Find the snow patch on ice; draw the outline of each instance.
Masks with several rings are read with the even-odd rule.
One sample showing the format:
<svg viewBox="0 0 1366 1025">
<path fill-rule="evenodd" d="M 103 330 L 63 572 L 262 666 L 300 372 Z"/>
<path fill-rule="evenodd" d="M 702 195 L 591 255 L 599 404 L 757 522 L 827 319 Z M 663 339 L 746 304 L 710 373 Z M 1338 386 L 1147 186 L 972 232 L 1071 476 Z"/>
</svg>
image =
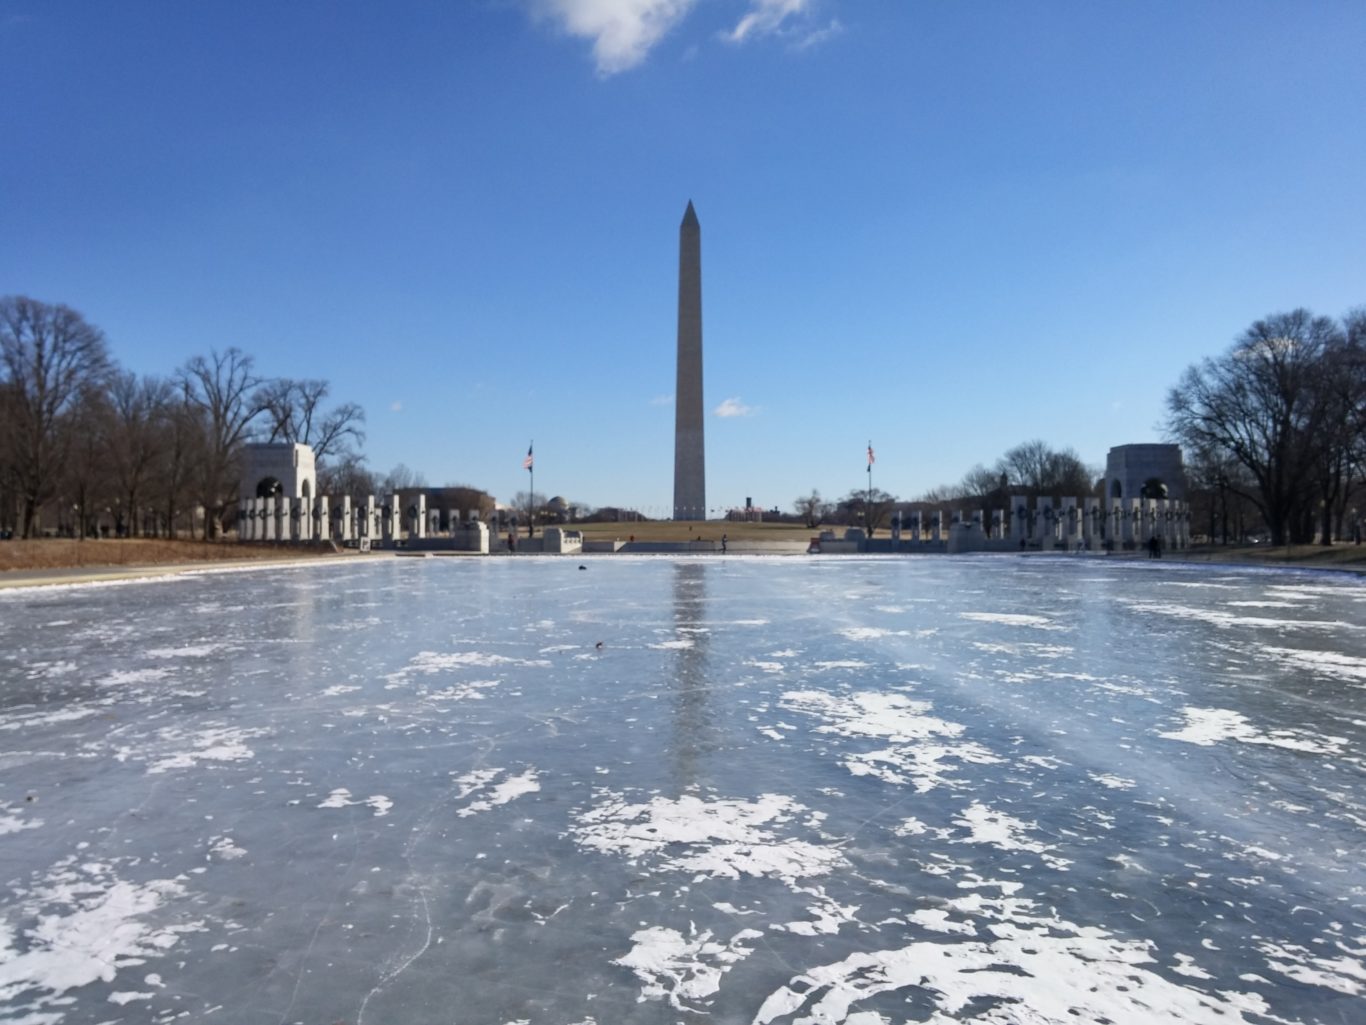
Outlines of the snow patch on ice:
<svg viewBox="0 0 1366 1025">
<path fill-rule="evenodd" d="M 826 720 L 816 731 L 854 738 L 875 738 L 905 745 L 849 755 L 843 762 L 853 775 L 870 775 L 898 786 L 912 781 L 921 793 L 949 782 L 949 761 L 988 765 L 1002 761 L 978 743 L 960 741 L 948 744 L 964 732 L 963 726 L 927 714 L 933 706 L 928 702 L 914 700 L 896 692 L 864 692 L 842 695 L 818 691 L 793 691 L 782 694 L 782 707 Z"/>
<path fill-rule="evenodd" d="M 790 797 L 767 792 L 752 800 L 710 799 L 688 794 L 674 800 L 658 796 L 645 803 L 629 803 L 622 794 L 602 789 L 595 791 L 595 806 L 582 814 L 570 830 L 574 841 L 586 849 L 620 855 L 635 863 L 649 858 L 664 869 L 718 878 L 770 877 L 795 885 L 797 880 L 824 875 L 848 862 L 835 846 L 781 835 L 806 808 Z"/>
<path fill-rule="evenodd" d="M 353 800 L 351 793 L 348 788 L 336 788 L 316 807 L 326 809 L 335 809 L 353 806 L 368 806 L 373 810 L 375 817 L 382 817 L 388 814 L 393 806 L 393 801 L 385 795 L 374 795 L 358 800 Z"/>
<path fill-rule="evenodd" d="M 1134 780 L 1119 776 L 1112 773 L 1093 773 L 1088 774 L 1091 780 L 1106 788 L 1124 790 L 1131 789 L 1137 785 Z"/>
<path fill-rule="evenodd" d="M 1223 629 L 1238 627 L 1266 628 L 1281 631 L 1300 629 L 1326 629 L 1331 630 L 1349 627 L 1346 623 L 1335 621 L 1317 621 L 1241 616 L 1214 608 L 1202 608 L 1166 603 L 1123 598 L 1118 598 L 1120 602 L 1135 612 L 1159 615 L 1201 622 Z"/>
<path fill-rule="evenodd" d="M 42 819 L 28 819 L 16 813 L 21 809 L 7 804 L 0 804 L 0 836 L 25 830 L 38 828 L 44 824 Z"/>
<path fill-rule="evenodd" d="M 938 736 L 957 737 L 963 733 L 965 727 L 926 714 L 933 708 L 931 702 L 914 700 L 897 693 L 866 691 L 845 695 L 812 690 L 786 692 L 781 696 L 780 704 L 787 709 L 826 720 L 823 725 L 816 727 L 816 732 L 837 734 L 850 737 L 871 737 L 895 741 L 921 740 Z"/>
<path fill-rule="evenodd" d="M 1047 630 L 1061 630 L 1066 628 L 1044 616 L 1029 614 L 977 612 L 964 612 L 959 614 L 960 618 L 978 622 L 986 622 L 1014 626 L 1019 626 Z"/>
<path fill-rule="evenodd" d="M 494 780 L 506 771 L 502 769 L 489 769 L 475 770 L 455 779 L 459 787 L 456 797 L 462 799 L 478 793 L 479 798 L 457 811 L 458 816 L 467 817 L 507 803 L 523 795 L 541 790 L 538 775 L 534 768 L 529 768 L 518 775 L 508 774 L 501 783 L 493 784 Z"/>
<path fill-rule="evenodd" d="M 96 982 L 113 983 L 121 969 L 165 954 L 186 933 L 204 930 L 204 923 L 182 921 L 172 925 L 156 923 L 156 912 L 166 903 L 186 897 L 185 887 L 176 879 L 154 879 L 141 884 L 119 879 L 110 865 L 102 863 L 79 863 L 72 857 L 57 864 L 47 879 L 23 896 L 15 907 L 19 919 L 28 923 L 20 932 L 0 924 L 0 1005 L 12 1013 L 29 1013 L 18 1021 L 59 1022 L 73 998 L 67 994 Z"/>
<path fill-rule="evenodd" d="M 96 681 L 96 685 L 102 687 L 118 686 L 156 682 L 171 675 L 171 670 L 166 668 L 144 668 L 132 670 L 117 670 Z"/>
<path fill-rule="evenodd" d="M 911 631 L 901 630 L 893 630 L 875 627 L 850 627 L 841 629 L 837 632 L 847 639 L 857 641 L 874 640 L 889 636 L 909 636 Z"/>
<path fill-rule="evenodd" d="M 149 649 L 144 652 L 147 656 L 153 658 L 172 659 L 199 658 L 206 657 L 225 649 L 229 646 L 220 642 L 209 642 L 207 643 L 177 647 L 168 647 Z"/>
<path fill-rule="evenodd" d="M 1330 677 L 1366 681 L 1366 659 L 1333 651 L 1318 651 L 1264 646 L 1261 650 L 1283 664 L 1297 670 L 1306 670 Z"/>
<path fill-rule="evenodd" d="M 814 898 L 814 902 L 806 908 L 812 920 L 775 924 L 769 927 L 776 931 L 784 931 L 803 936 L 832 935 L 838 933 L 841 926 L 856 921 L 855 915 L 859 909 L 859 905 L 842 905 L 828 895 L 822 886 L 808 889 L 804 888 L 800 891 L 809 894 Z"/>
<path fill-rule="evenodd" d="M 423 651 L 412 657 L 406 667 L 384 678 L 392 684 L 402 684 L 415 674 L 427 675 L 473 667 L 482 668 L 521 666 L 550 667 L 553 663 L 544 659 L 524 659 L 483 652 L 467 652 L 441 653 L 430 651 Z"/>
<path fill-rule="evenodd" d="M 224 726 L 211 726 L 188 732 L 174 727 L 161 730 L 158 735 L 163 742 L 171 744 L 189 744 L 186 749 L 159 758 L 146 769 L 151 774 L 163 773 L 174 769 L 191 768 L 202 762 L 227 762 L 248 760 L 254 758 L 254 752 L 246 745 L 246 741 L 265 732 L 260 729 L 247 729 Z M 129 752 L 125 749 L 118 754 L 122 761 Z"/>
<path fill-rule="evenodd" d="M 710 929 L 698 933 L 695 926 L 690 924 L 688 937 L 671 928 L 655 926 L 632 933 L 633 949 L 612 963 L 631 969 L 642 983 L 640 1001 L 665 999 L 677 1010 L 698 1012 L 719 989 L 723 974 L 754 951 L 746 942 L 761 938 L 763 933 L 750 929 L 742 930 L 725 943 L 714 938 Z"/>
<path fill-rule="evenodd" d="M 1366 992 L 1366 962 L 1361 958 L 1366 951 L 1343 951 L 1343 957 L 1320 957 L 1300 945 L 1263 942 L 1258 948 L 1268 959 L 1267 964 L 1269 968 L 1303 985 L 1312 985 L 1355 996 Z"/>
<path fill-rule="evenodd" d="M 1151 1025 L 1250 1025 L 1271 1009 L 1260 995 L 1223 990 L 1213 993 L 1177 984 L 1145 966 L 1155 963 L 1149 941 L 1123 939 L 1096 926 L 1079 926 L 1059 919 L 1022 915 L 1029 903 L 1020 901 L 1013 914 L 989 916 L 1005 918 L 990 927 L 990 940 L 913 942 L 903 947 L 854 953 L 844 959 L 806 971 L 768 995 L 753 1020 L 754 1025 L 768 1025 L 779 1021 L 817 1025 L 847 1025 L 864 1019 L 855 1004 L 901 990 L 931 1002 L 935 1010 L 925 1021 L 978 1021 L 995 1025 L 1013 1020 L 1041 1025 L 1097 1021 Z M 941 910 L 929 909 L 912 914 L 912 922 L 934 932 L 976 934 L 971 924 L 953 921 Z M 955 901 L 948 906 L 966 910 L 967 904 Z"/>
<path fill-rule="evenodd" d="M 954 822 L 968 830 L 969 835 L 953 842 L 992 846 L 998 849 L 1020 851 L 1038 854 L 1041 860 L 1050 866 L 1061 871 L 1066 871 L 1071 862 L 1054 854 L 1056 847 L 1028 839 L 1029 832 L 1037 828 L 1037 823 L 1023 821 L 1004 812 L 991 808 L 980 802 L 973 802 Z"/>
<path fill-rule="evenodd" d="M 244 857 L 248 853 L 245 849 L 237 846 L 231 836 L 216 836 L 209 839 L 210 853 L 224 860 L 234 860 Z"/>
<path fill-rule="evenodd" d="M 1245 716 L 1234 710 L 1186 706 L 1181 710 L 1187 722 L 1183 729 L 1159 733 L 1160 737 L 1205 746 L 1211 746 L 1223 740 L 1234 740 L 1244 743 L 1264 745 L 1309 753 L 1332 754 L 1340 752 L 1346 743 L 1346 738 L 1329 736 L 1308 731 L 1283 729 L 1264 732 L 1254 727 Z"/>
</svg>

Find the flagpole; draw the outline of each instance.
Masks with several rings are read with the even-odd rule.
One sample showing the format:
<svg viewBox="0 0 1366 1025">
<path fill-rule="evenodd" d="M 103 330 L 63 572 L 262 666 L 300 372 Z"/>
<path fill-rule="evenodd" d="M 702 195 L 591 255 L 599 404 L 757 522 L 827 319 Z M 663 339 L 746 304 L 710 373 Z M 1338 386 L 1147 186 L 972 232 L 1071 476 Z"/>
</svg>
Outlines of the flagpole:
<svg viewBox="0 0 1366 1025">
<path fill-rule="evenodd" d="M 529 445 L 529 451 L 528 458 L 531 460 L 528 466 L 530 478 L 529 519 L 529 537 L 535 537 L 534 527 L 535 505 L 534 482 L 534 438 Z"/>
<path fill-rule="evenodd" d="M 871 538 L 873 531 L 871 516 L 872 511 L 871 504 L 871 475 L 873 460 L 873 452 L 871 444 L 871 440 L 868 441 L 868 459 L 867 470 L 868 480 L 867 495 L 865 509 L 866 514 L 865 519 L 868 530 L 868 536 Z"/>
</svg>

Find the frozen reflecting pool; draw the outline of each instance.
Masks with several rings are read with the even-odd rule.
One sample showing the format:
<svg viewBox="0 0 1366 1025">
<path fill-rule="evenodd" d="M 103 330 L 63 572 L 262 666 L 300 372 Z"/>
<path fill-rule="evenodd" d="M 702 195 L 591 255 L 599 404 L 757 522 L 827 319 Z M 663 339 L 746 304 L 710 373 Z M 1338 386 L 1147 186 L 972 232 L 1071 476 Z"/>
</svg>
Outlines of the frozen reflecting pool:
<svg viewBox="0 0 1366 1025">
<path fill-rule="evenodd" d="M 1361 1022 L 1366 1001 L 1366 585 L 1346 576 L 1056 558 L 357 559 L 355 564 L 200 574 L 132 584 L 44 589 L 0 594 L 0 1022 L 547 1025 L 686 1022 L 875 1025 L 905 1022 Z"/>
</svg>

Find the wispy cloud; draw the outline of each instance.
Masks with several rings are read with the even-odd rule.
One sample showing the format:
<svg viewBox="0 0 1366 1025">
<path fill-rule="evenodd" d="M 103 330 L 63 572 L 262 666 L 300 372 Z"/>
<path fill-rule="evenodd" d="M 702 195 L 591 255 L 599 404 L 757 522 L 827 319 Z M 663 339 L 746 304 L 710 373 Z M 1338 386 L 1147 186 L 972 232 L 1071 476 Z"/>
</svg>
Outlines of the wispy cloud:
<svg viewBox="0 0 1366 1025">
<path fill-rule="evenodd" d="M 814 27 L 814 21 L 819 0 L 750 0 L 750 8 L 731 31 L 722 34 L 722 38 L 733 44 L 739 45 L 755 39 L 774 37 L 786 40 L 794 49 L 804 50 L 820 44 L 843 30 L 841 23 L 833 18 L 822 27 Z"/>
<path fill-rule="evenodd" d="M 674 396 L 666 394 L 654 396 L 650 401 L 651 406 L 671 406 L 674 402 Z"/>
<path fill-rule="evenodd" d="M 395 400 L 390 405 L 390 410 L 396 413 L 401 412 L 403 408 L 403 403 L 399 400 Z"/>
<path fill-rule="evenodd" d="M 744 417 L 756 415 L 758 411 L 758 407 L 749 406 L 743 403 L 738 396 L 725 399 L 714 409 L 714 415 L 721 418 Z"/>
<path fill-rule="evenodd" d="M 631 69 L 643 62 L 653 47 L 686 16 L 695 5 L 697 0 L 531 0 L 533 14 L 554 20 L 562 30 L 575 37 L 591 40 L 598 74 L 605 77 Z"/>
</svg>

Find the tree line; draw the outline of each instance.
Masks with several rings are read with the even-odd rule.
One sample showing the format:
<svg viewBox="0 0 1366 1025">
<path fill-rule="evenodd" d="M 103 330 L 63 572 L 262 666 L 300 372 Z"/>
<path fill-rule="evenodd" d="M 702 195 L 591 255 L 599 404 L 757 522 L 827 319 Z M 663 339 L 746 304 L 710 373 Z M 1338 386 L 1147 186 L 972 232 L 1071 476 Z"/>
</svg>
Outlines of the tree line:
<svg viewBox="0 0 1366 1025">
<path fill-rule="evenodd" d="M 352 401 L 329 406 L 327 381 L 263 377 L 253 358 L 235 347 L 194 356 L 166 376 L 134 374 L 115 363 L 103 332 L 70 307 L 19 296 L 0 297 L 0 531 L 28 538 L 49 530 L 80 537 L 99 534 L 101 524 L 124 536 L 176 536 L 194 507 L 204 510 L 203 537 L 219 536 L 226 512 L 236 504 L 243 450 L 248 441 L 295 442 L 311 445 L 318 460 L 321 492 L 337 490 L 345 477 L 366 472 L 358 448 L 364 441 L 365 411 Z"/>
<path fill-rule="evenodd" d="M 978 463 L 958 483 L 936 487 L 916 499 L 905 501 L 879 488 L 854 489 L 837 501 L 825 501 L 817 489 L 793 502 L 794 517 L 812 529 L 821 524 L 864 526 L 871 534 L 889 524 L 897 511 L 904 513 L 954 503 L 968 511 L 977 510 L 989 515 L 991 510 L 1008 508 L 1010 496 L 1082 496 L 1096 493 L 1098 470 L 1087 466 L 1071 448 L 1055 449 L 1038 439 L 1021 443 L 1004 453 L 990 468 Z"/>
<path fill-rule="evenodd" d="M 1189 366 L 1167 395 L 1165 433 L 1185 450 L 1186 499 L 1193 513 L 1192 529 L 1203 531 L 1211 541 L 1233 541 L 1263 530 L 1274 545 L 1362 537 L 1363 512 L 1357 505 L 1366 497 L 1366 308 L 1356 308 L 1338 320 L 1301 309 L 1271 314 L 1248 327 L 1224 353 Z M 1055 449 L 1037 439 L 1012 447 L 991 466 L 976 465 L 958 483 L 932 489 L 916 501 L 903 502 L 885 491 L 855 489 L 840 501 L 828 502 L 815 490 L 793 502 L 795 517 L 812 528 L 824 522 L 883 527 L 895 512 L 955 502 L 966 509 L 1006 508 L 1011 496 L 1104 496 L 1102 470 L 1086 465 L 1071 448 Z M 1151 480 L 1143 485 L 1159 495 L 1165 483 Z"/>
<path fill-rule="evenodd" d="M 1275 544 L 1320 542 L 1324 544 L 1360 531 L 1360 516 L 1354 505 L 1366 491 L 1366 308 L 1355 308 L 1338 321 L 1301 309 L 1271 314 L 1248 327 L 1223 354 L 1189 366 L 1167 396 L 1168 431 L 1186 449 L 1188 477 L 1196 494 L 1204 496 L 1210 536 L 1230 536 L 1230 517 L 1242 515 L 1249 504 Z"/>
</svg>

